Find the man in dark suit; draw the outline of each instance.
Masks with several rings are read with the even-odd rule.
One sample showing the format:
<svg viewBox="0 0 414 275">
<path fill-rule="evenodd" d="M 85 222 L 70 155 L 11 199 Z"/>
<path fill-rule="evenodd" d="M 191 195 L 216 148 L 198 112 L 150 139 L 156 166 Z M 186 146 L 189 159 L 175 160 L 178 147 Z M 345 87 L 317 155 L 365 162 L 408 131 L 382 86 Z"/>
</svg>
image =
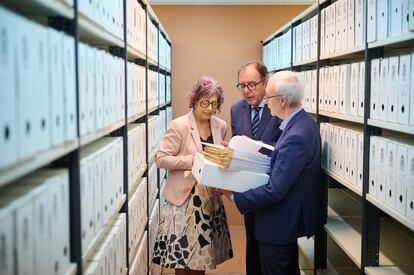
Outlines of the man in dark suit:
<svg viewBox="0 0 414 275">
<path fill-rule="evenodd" d="M 254 212 L 255 216 L 255 236 L 258 241 L 262 275 L 299 274 L 297 238 L 304 236 L 310 237 L 315 234 L 324 222 L 323 215 L 323 201 L 321 195 L 320 171 L 321 145 L 319 130 L 315 121 L 302 109 L 303 89 L 302 81 L 297 73 L 289 71 L 283 71 L 277 73 L 270 78 L 266 88 L 265 100 L 269 107 L 273 116 L 277 116 L 283 120 L 280 126 L 282 133 L 277 142 L 271 160 L 271 169 L 269 182 L 262 186 L 242 193 L 222 192 L 234 201 L 242 214 Z"/>
<path fill-rule="evenodd" d="M 268 77 L 268 72 L 266 66 L 259 62 L 249 62 L 241 67 L 238 73 L 238 83 L 236 86 L 244 98 L 232 105 L 231 110 L 231 122 L 232 136 L 239 135 L 245 135 L 256 140 L 260 140 L 266 143 L 274 146 L 281 132 L 279 128 L 281 120 L 275 116 L 271 116 L 269 108 L 265 105 L 264 98 Z M 244 216 L 246 235 L 246 275 L 261 275 L 261 270 L 259 251 L 257 241 L 254 235 L 254 212 L 246 212 Z"/>
</svg>

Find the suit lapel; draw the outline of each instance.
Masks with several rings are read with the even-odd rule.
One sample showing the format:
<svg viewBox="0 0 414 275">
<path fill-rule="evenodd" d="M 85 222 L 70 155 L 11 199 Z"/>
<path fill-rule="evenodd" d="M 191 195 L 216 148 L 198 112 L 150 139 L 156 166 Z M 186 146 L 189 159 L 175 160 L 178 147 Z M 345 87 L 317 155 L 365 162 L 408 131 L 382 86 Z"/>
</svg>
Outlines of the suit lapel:
<svg viewBox="0 0 414 275">
<path fill-rule="evenodd" d="M 213 115 L 210 120 L 210 126 L 212 134 L 213 139 L 213 143 L 217 144 L 221 144 L 219 143 L 223 137 L 221 137 L 220 129 L 219 128 L 219 124 L 218 124 L 216 119 Z"/>
<path fill-rule="evenodd" d="M 196 144 L 197 150 L 197 151 L 201 153 L 203 151 L 202 148 L 200 136 L 197 126 L 196 121 L 194 115 L 192 111 L 190 111 L 188 115 L 189 117 L 190 126 L 191 130 L 191 134 L 194 142 Z"/>
<path fill-rule="evenodd" d="M 251 138 L 252 137 L 251 118 L 251 108 L 249 104 L 245 101 L 243 103 L 243 109 L 241 113 L 241 124 L 244 130 L 244 131 L 240 134 L 245 135 Z"/>
</svg>

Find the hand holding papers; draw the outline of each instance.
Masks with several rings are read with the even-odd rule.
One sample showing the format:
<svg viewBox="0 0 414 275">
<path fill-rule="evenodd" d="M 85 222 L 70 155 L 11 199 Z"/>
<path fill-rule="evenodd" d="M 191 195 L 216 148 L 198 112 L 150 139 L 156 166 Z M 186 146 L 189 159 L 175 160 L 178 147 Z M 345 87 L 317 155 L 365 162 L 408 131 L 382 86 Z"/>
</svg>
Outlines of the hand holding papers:
<svg viewBox="0 0 414 275">
<path fill-rule="evenodd" d="M 231 139 L 228 147 L 218 145 L 206 144 L 205 150 L 203 154 L 196 154 L 192 168 L 192 172 L 198 183 L 208 186 L 238 192 L 243 192 L 256 187 L 266 184 L 269 178 L 267 174 L 270 169 L 270 158 L 266 155 L 258 152 L 264 148 L 273 152 L 273 147 L 265 144 L 261 142 L 252 140 L 244 136 L 236 136 Z"/>
</svg>

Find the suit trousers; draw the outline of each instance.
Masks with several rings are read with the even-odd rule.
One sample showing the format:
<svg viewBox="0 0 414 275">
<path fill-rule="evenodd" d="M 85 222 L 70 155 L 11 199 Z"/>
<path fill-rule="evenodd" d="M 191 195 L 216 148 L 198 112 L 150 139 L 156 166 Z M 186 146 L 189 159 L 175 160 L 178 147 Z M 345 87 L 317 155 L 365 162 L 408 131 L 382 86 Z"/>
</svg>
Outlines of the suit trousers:
<svg viewBox="0 0 414 275">
<path fill-rule="evenodd" d="M 254 232 L 255 216 L 254 212 L 249 212 L 244 214 L 244 218 L 246 235 L 246 275 L 261 275 L 261 269 L 259 251 L 259 246 L 258 242 L 255 237 Z"/>
<path fill-rule="evenodd" d="M 259 242 L 260 260 L 261 266 L 261 270 L 263 275 L 300 275 L 299 266 L 299 255 L 297 242 L 292 244 L 282 245 L 271 244 L 267 243 Z"/>
</svg>

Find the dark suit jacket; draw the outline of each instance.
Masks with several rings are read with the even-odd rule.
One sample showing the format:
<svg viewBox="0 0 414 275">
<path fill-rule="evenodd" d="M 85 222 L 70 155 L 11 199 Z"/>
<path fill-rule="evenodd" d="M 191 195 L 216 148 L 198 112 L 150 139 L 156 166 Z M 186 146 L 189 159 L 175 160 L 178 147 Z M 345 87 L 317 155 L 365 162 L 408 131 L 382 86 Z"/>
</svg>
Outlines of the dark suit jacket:
<svg viewBox="0 0 414 275">
<path fill-rule="evenodd" d="M 249 104 L 243 99 L 233 104 L 231 108 L 231 122 L 232 136 L 239 135 L 244 135 L 252 138 L 251 117 L 251 108 Z M 281 121 L 278 117 L 271 116 L 270 110 L 265 103 L 260 121 L 256 139 L 264 142 L 273 146 L 278 139 L 282 131 L 279 128 Z"/>
<path fill-rule="evenodd" d="M 323 214 L 322 209 L 323 201 L 321 195 L 320 167 L 321 153 L 321 144 L 319 131 L 317 123 L 302 109 L 291 119 L 276 144 L 271 161 L 271 177 L 266 185 L 241 193 L 234 193 L 235 203 L 242 214 L 251 211 L 255 211 L 255 237 L 262 242 L 276 244 L 286 244 L 296 242 L 298 237 L 314 235 L 323 223 L 322 218 Z"/>
</svg>

